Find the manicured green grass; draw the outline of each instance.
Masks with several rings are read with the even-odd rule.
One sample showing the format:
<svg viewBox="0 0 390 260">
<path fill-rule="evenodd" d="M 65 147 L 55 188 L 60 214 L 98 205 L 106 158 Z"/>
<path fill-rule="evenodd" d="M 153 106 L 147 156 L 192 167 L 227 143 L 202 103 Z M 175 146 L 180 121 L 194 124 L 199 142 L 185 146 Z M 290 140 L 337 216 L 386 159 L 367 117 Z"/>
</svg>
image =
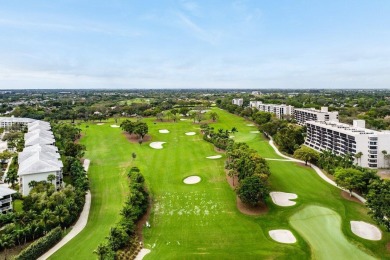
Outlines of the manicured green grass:
<svg viewBox="0 0 390 260">
<path fill-rule="evenodd" d="M 291 224 L 305 239 L 310 245 L 312 249 L 312 257 L 315 259 L 375 259 L 374 257 L 370 256 L 362 251 L 355 245 L 349 242 L 341 232 L 341 218 L 336 212 L 324 207 L 314 206 L 307 206 L 293 215 L 290 219 Z"/>
<path fill-rule="evenodd" d="M 134 98 L 136 99 L 125 100 L 127 101 L 122 101 L 121 104 L 123 104 L 130 105 L 134 103 L 138 103 L 140 104 L 144 103 L 148 104 L 154 100 L 153 98 Z"/>
<path fill-rule="evenodd" d="M 13 209 L 17 212 L 22 212 L 23 210 L 22 205 L 23 207 L 23 201 L 19 199 L 15 199 L 17 200 L 13 200 Z"/>
<path fill-rule="evenodd" d="M 99 126 L 90 123 L 88 128 L 83 127 L 84 136 L 80 142 L 88 147 L 85 157 L 90 159 L 91 163 L 88 174 L 90 179 L 92 201 L 89 219 L 86 227 L 79 235 L 60 250 L 55 253 L 50 259 L 94 259 L 97 257 L 93 253 L 99 243 L 101 243 L 108 234 L 110 227 L 120 219 L 119 211 L 122 207 L 127 190 L 126 170 L 130 162 L 124 158 L 130 158 L 129 147 L 123 144 L 127 144 L 126 139 L 120 135 L 120 131 L 117 129 Z"/>
<path fill-rule="evenodd" d="M 156 122 L 152 119 L 145 119 L 149 126 L 152 141 L 164 141 L 163 149 L 157 150 L 150 148 L 147 142 L 141 145 L 127 141 L 119 128 L 110 128 L 111 121 L 102 126 L 89 123 L 89 128 L 82 127 L 87 133 L 81 142 L 86 145 L 88 150 L 85 157 L 92 160 L 89 176 L 91 180 L 92 204 L 89 222 L 84 231 L 54 255 L 53 259 L 94 259 L 92 252 L 108 233 L 109 228 L 119 219 L 119 214 L 126 192 L 126 183 L 125 172 L 132 166 L 139 166 L 146 179 L 147 185 L 153 200 L 153 206 L 150 220 L 151 228 L 144 228 L 144 245 L 152 251 L 144 259 L 236 259 L 240 257 L 247 259 L 309 259 L 316 244 L 312 242 L 292 226 L 289 221 L 291 217 L 310 205 L 316 205 L 334 210 L 341 218 L 341 229 L 338 234 L 345 236 L 345 244 L 354 243 L 367 253 L 383 258 L 390 256 L 386 251 L 386 244 L 390 237 L 388 233 L 384 233 L 384 239 L 378 242 L 372 242 L 358 238 L 349 229 L 349 220 L 364 220 L 372 223 L 363 205 L 343 199 L 340 195 L 340 190 L 326 183 L 310 168 L 290 162 L 269 161 L 271 172 L 270 182 L 272 190 L 298 193 L 297 205 L 290 207 L 280 207 L 275 205 L 268 199 L 269 213 L 256 217 L 245 216 L 237 210 L 234 192 L 227 183 L 224 170 L 224 158 L 212 160 L 204 158 L 217 154 L 213 146 L 201 139 L 199 125 L 191 121 L 167 122 Z M 272 149 L 260 134 L 250 134 L 256 127 L 246 125 L 252 123 L 214 107 L 220 116 L 219 122 L 213 124 L 214 128 L 230 129 L 236 126 L 239 132 L 234 134 L 236 141 L 244 141 L 266 158 L 280 158 Z M 277 243 L 269 237 L 268 230 L 284 228 L 291 230 L 298 239 L 297 243 L 290 245 Z M 198 175 L 203 179 L 200 183 L 193 185 L 183 185 L 183 179 L 191 175 Z M 159 134 L 158 129 L 168 129 L 170 134 Z M 198 135 L 186 137 L 185 132 L 195 131 Z M 132 161 L 131 152 L 137 153 L 137 158 Z M 314 220 L 313 228 L 319 224 Z"/>
</svg>

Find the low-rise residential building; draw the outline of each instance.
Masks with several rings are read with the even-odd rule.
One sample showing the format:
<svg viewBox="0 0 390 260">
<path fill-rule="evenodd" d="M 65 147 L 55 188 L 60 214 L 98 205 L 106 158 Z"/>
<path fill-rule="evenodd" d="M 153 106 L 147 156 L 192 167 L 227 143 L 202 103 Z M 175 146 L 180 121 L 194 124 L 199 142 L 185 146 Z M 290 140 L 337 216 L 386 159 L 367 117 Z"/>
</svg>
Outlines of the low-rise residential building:
<svg viewBox="0 0 390 260">
<path fill-rule="evenodd" d="M 16 192 L 15 190 L 7 188 L 8 187 L 0 187 L 0 211 L 1 213 L 5 213 L 9 211 L 12 211 L 12 194 L 15 194 Z"/>
<path fill-rule="evenodd" d="M 20 189 L 23 196 L 27 196 L 32 188 L 28 185 L 33 181 L 37 182 L 44 181 L 48 181 L 48 176 L 53 175 L 56 177 L 53 183 L 58 190 L 62 185 L 62 171 L 63 165 L 60 159 L 54 154 L 42 152 L 37 152 L 28 156 L 24 155 L 22 159 L 19 162 L 19 168 L 18 172 Z"/>
<path fill-rule="evenodd" d="M 338 112 L 336 111 L 330 112 L 328 111 L 328 107 L 321 107 L 320 111 L 314 108 L 295 108 L 294 111 L 294 118 L 300 126 L 301 125 L 305 125 L 306 120 L 307 121 L 333 121 L 338 122 Z"/>
<path fill-rule="evenodd" d="M 234 99 L 232 100 L 232 104 L 240 106 L 244 105 L 243 104 L 243 99 L 241 98 L 236 98 L 238 99 Z"/>
<path fill-rule="evenodd" d="M 359 154 L 361 158 L 356 158 L 356 163 L 363 167 L 376 168 L 386 167 L 386 159 L 383 153 L 385 151 L 390 154 L 390 131 L 377 131 L 365 128 L 365 120 L 354 120 L 353 125 L 350 125 L 333 121 L 306 121 L 307 133 L 305 145 L 319 151 L 329 150 L 336 155 L 343 155 L 349 153 L 353 155 Z"/>
<path fill-rule="evenodd" d="M 261 102 L 263 101 L 250 101 L 250 107 L 258 109 L 258 110 L 275 114 L 277 118 L 282 119 L 287 117 L 288 116 L 292 116 L 294 112 L 294 107 L 289 105 L 281 104 L 265 104 Z"/>
</svg>

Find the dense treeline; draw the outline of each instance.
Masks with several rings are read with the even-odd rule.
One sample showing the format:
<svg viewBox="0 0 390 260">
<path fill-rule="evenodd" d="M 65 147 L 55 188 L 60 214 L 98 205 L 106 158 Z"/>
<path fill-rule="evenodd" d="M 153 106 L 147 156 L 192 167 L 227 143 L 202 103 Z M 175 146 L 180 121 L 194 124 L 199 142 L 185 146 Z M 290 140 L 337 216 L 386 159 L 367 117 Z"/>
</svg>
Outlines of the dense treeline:
<svg viewBox="0 0 390 260">
<path fill-rule="evenodd" d="M 129 183 L 129 194 L 127 197 L 125 204 L 120 213 L 122 217 L 120 221 L 113 227 L 111 229 L 106 242 L 100 244 L 94 253 L 98 255 L 100 259 L 132 259 L 139 252 L 140 246 L 136 233 L 136 222 L 146 213 L 149 203 L 149 196 L 145 188 L 145 181 L 143 176 L 137 167 L 133 167 L 128 173 Z"/>
</svg>

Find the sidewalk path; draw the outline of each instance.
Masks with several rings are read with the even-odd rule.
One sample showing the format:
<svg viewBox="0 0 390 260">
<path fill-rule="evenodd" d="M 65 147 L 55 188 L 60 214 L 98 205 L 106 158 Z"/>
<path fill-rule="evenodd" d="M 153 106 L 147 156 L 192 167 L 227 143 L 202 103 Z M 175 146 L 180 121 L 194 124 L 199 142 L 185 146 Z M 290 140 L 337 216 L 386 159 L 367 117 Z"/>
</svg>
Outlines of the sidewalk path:
<svg viewBox="0 0 390 260">
<path fill-rule="evenodd" d="M 286 161 L 291 161 L 296 162 L 305 163 L 304 161 L 293 158 L 285 155 L 281 153 L 275 145 L 272 138 L 271 136 L 270 139 L 269 143 L 270 145 L 275 151 L 278 155 L 288 160 L 280 159 L 265 159 L 267 160 Z M 323 180 L 336 187 L 347 192 L 350 192 L 344 189 L 343 189 L 337 185 L 334 181 L 330 179 L 324 174 L 320 168 L 312 164 L 310 165 L 315 171 Z M 359 195 L 354 192 L 352 192 L 352 195 L 356 198 L 363 203 L 367 202 L 366 201 L 363 197 Z"/>
<path fill-rule="evenodd" d="M 44 260 L 48 258 L 57 251 L 63 246 L 77 235 L 83 230 L 87 223 L 91 204 L 91 195 L 89 190 L 86 194 L 85 203 L 82 211 L 76 223 L 73 227 L 72 229 L 63 239 L 47 252 L 45 254 L 38 258 L 38 260 Z M 90 160 L 86 159 L 85 158 L 84 163 L 84 168 L 87 172 L 89 165 Z M 87 163 L 85 162 L 88 161 Z"/>
</svg>

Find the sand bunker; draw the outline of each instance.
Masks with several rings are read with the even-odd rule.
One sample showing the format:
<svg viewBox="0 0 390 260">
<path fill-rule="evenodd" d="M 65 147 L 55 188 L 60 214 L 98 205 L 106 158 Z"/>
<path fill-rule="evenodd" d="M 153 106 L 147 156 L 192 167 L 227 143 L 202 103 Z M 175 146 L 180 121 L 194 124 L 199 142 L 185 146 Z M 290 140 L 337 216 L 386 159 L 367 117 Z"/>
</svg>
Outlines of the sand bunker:
<svg viewBox="0 0 390 260">
<path fill-rule="evenodd" d="M 276 205 L 285 207 L 288 206 L 292 206 L 296 204 L 296 202 L 294 201 L 290 201 L 291 199 L 295 199 L 299 197 L 297 195 L 292 193 L 278 192 L 270 192 L 270 197 L 271 195 L 272 200 Z"/>
<path fill-rule="evenodd" d="M 104 123 L 97 123 L 98 126 L 104 125 Z"/>
<path fill-rule="evenodd" d="M 189 132 L 185 133 L 185 135 L 191 136 L 197 134 L 194 132 Z"/>
<path fill-rule="evenodd" d="M 280 229 L 278 230 L 273 230 L 269 231 L 269 234 L 272 239 L 276 241 L 281 243 L 285 243 L 289 244 L 294 243 L 297 241 L 295 237 L 290 230 Z"/>
<path fill-rule="evenodd" d="M 373 241 L 381 240 L 382 236 L 381 231 L 375 226 L 371 224 L 361 221 L 351 221 L 351 229 L 354 234 L 362 238 L 369 240 L 375 240 Z"/>
<path fill-rule="evenodd" d="M 164 147 L 161 145 L 167 142 L 153 142 L 149 144 L 150 147 L 156 149 L 161 149 Z"/>
<path fill-rule="evenodd" d="M 236 137 L 232 135 L 230 136 L 229 137 L 229 138 L 233 138 Z"/>
<path fill-rule="evenodd" d="M 261 133 L 259 131 L 251 131 L 249 132 L 254 134 Z"/>
<path fill-rule="evenodd" d="M 205 157 L 208 159 L 218 159 L 222 157 L 222 155 L 217 155 L 213 156 Z"/>
<path fill-rule="evenodd" d="M 160 131 L 159 129 L 159 133 L 165 133 L 163 134 L 169 133 L 169 130 L 165 129 L 161 129 Z"/>
<path fill-rule="evenodd" d="M 182 118 L 179 120 L 184 121 L 188 120 L 189 119 Z"/>
<path fill-rule="evenodd" d="M 254 124 L 247 124 L 247 126 L 254 126 Z"/>
<path fill-rule="evenodd" d="M 115 125 L 111 125 L 112 128 L 119 128 L 121 126 Z"/>
<path fill-rule="evenodd" d="M 190 176 L 186 178 L 182 181 L 186 184 L 195 184 L 200 182 L 201 180 L 202 179 L 198 176 Z"/>
</svg>

